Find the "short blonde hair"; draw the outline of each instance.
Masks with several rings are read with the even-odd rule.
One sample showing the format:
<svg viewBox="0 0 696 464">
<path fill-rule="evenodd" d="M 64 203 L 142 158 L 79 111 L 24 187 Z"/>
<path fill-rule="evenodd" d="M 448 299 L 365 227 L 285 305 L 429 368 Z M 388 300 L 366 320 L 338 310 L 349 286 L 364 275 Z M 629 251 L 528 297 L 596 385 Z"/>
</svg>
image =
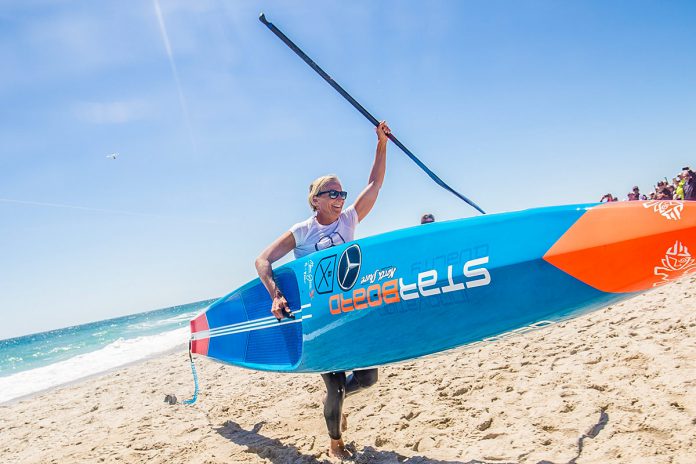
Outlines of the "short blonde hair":
<svg viewBox="0 0 696 464">
<path fill-rule="evenodd" d="M 309 187 L 308 202 L 312 210 L 316 212 L 316 208 L 312 201 L 315 196 L 323 189 L 326 184 L 333 181 L 341 183 L 338 177 L 334 174 L 330 174 L 328 175 L 322 176 L 316 179 L 311 183 Z"/>
</svg>

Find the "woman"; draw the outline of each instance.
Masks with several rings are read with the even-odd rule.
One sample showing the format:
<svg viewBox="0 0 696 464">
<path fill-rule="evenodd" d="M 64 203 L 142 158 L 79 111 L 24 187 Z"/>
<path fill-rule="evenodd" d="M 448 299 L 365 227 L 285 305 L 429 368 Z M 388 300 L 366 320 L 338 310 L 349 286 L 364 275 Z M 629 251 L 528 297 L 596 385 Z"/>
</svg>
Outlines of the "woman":
<svg viewBox="0 0 696 464">
<path fill-rule="evenodd" d="M 278 320 L 293 316 L 286 300 L 273 278 L 272 264 L 292 250 L 297 259 L 316 251 L 353 240 L 356 225 L 364 219 L 373 207 L 384 179 L 386 167 L 386 148 L 390 129 L 383 120 L 376 128 L 378 142 L 374 161 L 367 185 L 358 196 L 354 204 L 343 210 L 347 194 L 343 189 L 339 179 L 335 175 L 322 176 L 310 184 L 308 202 L 315 214 L 306 220 L 292 226 L 261 253 L 255 263 L 258 274 L 273 300 L 271 311 Z M 334 457 L 347 458 L 352 457 L 345 448 L 341 433 L 347 428 L 345 417 L 342 413 L 342 407 L 345 396 L 373 385 L 378 379 L 377 369 L 357 370 L 347 377 L 345 372 L 336 372 L 321 374 L 328 390 L 324 403 L 324 413 L 330 438 L 329 454 Z"/>
</svg>

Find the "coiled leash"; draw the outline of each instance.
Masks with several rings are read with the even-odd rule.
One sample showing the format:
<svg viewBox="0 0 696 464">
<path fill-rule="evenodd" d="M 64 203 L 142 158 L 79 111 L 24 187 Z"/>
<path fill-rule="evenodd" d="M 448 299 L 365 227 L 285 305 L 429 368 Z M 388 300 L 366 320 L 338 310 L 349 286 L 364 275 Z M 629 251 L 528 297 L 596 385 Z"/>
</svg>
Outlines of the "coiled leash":
<svg viewBox="0 0 696 464">
<path fill-rule="evenodd" d="M 182 403 L 187 405 L 191 405 L 195 403 L 197 399 L 199 388 L 198 378 L 196 369 L 194 361 L 192 357 L 192 342 L 193 341 L 189 340 L 189 356 L 191 367 L 194 383 L 194 392 L 193 396 L 189 399 L 183 401 Z"/>
<path fill-rule="evenodd" d="M 197 400 L 199 390 L 199 386 L 197 373 L 194 361 L 192 357 L 192 351 L 191 340 L 189 340 L 189 356 L 191 367 L 194 383 L 194 392 L 193 396 L 189 399 L 183 401 L 180 403 L 187 405 L 193 405 Z M 173 405 L 177 403 L 177 397 L 173 394 L 167 394 L 165 397 L 164 402 Z"/>
</svg>

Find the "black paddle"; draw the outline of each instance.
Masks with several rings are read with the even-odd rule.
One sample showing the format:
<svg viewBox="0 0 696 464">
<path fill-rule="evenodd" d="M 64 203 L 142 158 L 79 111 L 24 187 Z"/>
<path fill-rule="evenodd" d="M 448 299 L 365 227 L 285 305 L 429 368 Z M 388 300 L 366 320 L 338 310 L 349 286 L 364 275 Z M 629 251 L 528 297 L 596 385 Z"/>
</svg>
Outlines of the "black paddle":
<svg viewBox="0 0 696 464">
<path fill-rule="evenodd" d="M 375 126 L 379 126 L 379 121 L 373 116 L 349 94 L 299 48 L 274 25 L 268 21 L 262 12 L 258 19 L 266 26 L 317 73 L 355 108 Z M 395 144 L 439 185 L 459 198 L 483 214 L 487 214 L 481 208 L 466 197 L 453 189 L 443 181 L 402 144 L 393 134 L 388 134 L 389 139 Z"/>
</svg>

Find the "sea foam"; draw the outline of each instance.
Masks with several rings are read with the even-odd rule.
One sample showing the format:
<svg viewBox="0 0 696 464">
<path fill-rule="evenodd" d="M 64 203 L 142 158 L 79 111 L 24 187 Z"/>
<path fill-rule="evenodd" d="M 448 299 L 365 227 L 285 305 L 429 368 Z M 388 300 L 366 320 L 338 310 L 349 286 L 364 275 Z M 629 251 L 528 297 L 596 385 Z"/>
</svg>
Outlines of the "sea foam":
<svg viewBox="0 0 696 464">
<path fill-rule="evenodd" d="M 78 355 L 74 357 L 42 367 L 20 372 L 4 377 L 0 377 L 0 403 L 68 383 L 162 353 L 178 348 L 185 348 L 188 341 L 189 333 L 188 327 L 184 327 L 155 335 L 137 337 L 130 339 L 120 338 L 98 350 Z"/>
</svg>

